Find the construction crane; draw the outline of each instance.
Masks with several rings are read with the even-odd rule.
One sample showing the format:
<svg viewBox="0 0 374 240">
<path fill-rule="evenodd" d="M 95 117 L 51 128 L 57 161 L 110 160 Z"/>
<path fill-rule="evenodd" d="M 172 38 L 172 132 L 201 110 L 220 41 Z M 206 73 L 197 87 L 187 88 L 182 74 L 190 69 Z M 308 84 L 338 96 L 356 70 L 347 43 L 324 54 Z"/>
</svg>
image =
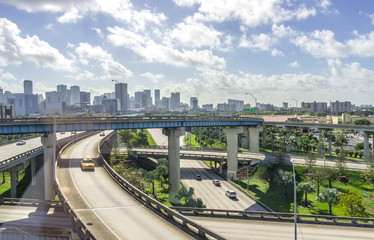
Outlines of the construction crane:
<svg viewBox="0 0 374 240">
<path fill-rule="evenodd" d="M 246 95 L 250 95 L 253 99 L 254 97 L 255 103 L 256 113 L 256 117 L 258 117 L 257 104 L 257 98 L 252 94 L 248 92 L 249 93 L 245 93 Z"/>
<path fill-rule="evenodd" d="M 112 81 L 118 83 L 116 84 L 120 84 L 120 82 L 116 80 L 112 79 Z"/>
</svg>

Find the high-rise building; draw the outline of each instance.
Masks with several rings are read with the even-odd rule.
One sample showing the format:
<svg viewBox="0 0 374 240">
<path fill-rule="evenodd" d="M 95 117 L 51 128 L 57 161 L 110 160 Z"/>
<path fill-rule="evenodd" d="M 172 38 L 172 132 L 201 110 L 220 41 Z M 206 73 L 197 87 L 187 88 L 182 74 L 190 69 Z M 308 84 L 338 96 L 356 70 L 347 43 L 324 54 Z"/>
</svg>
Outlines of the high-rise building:
<svg viewBox="0 0 374 240">
<path fill-rule="evenodd" d="M 145 102 L 145 107 L 149 107 L 152 106 L 152 103 L 151 90 L 144 90 L 143 93 L 146 97 L 144 98 L 146 99 Z"/>
<path fill-rule="evenodd" d="M 351 111 L 351 102 L 347 101 L 343 102 L 335 101 L 337 102 L 330 102 L 331 113 L 335 114 L 338 113 L 342 113 L 346 112 Z"/>
<path fill-rule="evenodd" d="M 170 99 L 166 97 L 162 97 L 161 103 L 161 107 L 166 110 L 169 110 L 170 108 Z"/>
<path fill-rule="evenodd" d="M 71 86 L 70 89 L 70 101 L 69 105 L 74 106 L 80 106 L 81 101 L 80 100 L 80 87 L 78 86 Z"/>
<path fill-rule="evenodd" d="M 115 86 L 115 97 L 117 100 L 118 98 L 120 103 L 120 107 L 118 110 L 118 111 L 123 112 L 127 111 L 128 107 L 128 94 L 127 83 L 116 83 Z"/>
<path fill-rule="evenodd" d="M 221 103 L 222 104 L 217 104 L 217 109 L 218 111 L 227 112 L 235 112 L 236 110 L 236 106 L 235 104 Z"/>
<path fill-rule="evenodd" d="M 80 94 L 80 103 L 81 103 L 80 105 L 82 106 L 91 105 L 90 96 L 90 92 L 85 92 L 81 91 Z"/>
<path fill-rule="evenodd" d="M 213 104 L 204 104 L 206 105 L 202 105 L 202 109 L 208 111 L 212 111 L 213 109 Z"/>
<path fill-rule="evenodd" d="M 322 112 L 326 110 L 327 110 L 327 103 L 325 102 L 319 102 L 313 101 L 315 102 L 302 102 L 301 104 L 301 108 L 304 110 L 311 112 Z"/>
<path fill-rule="evenodd" d="M 283 102 L 282 107 L 284 110 L 288 110 L 288 103 L 287 102 Z"/>
<path fill-rule="evenodd" d="M 228 99 L 228 104 L 232 105 L 236 105 L 235 106 L 236 111 L 242 111 L 243 109 L 244 101 L 240 100 Z"/>
<path fill-rule="evenodd" d="M 176 93 L 171 93 L 170 102 L 170 109 L 177 109 L 180 105 L 180 93 L 178 92 L 174 92 Z"/>
<path fill-rule="evenodd" d="M 38 96 L 33 94 L 32 94 L 17 93 L 13 95 L 15 96 L 14 103 L 14 111 L 15 115 L 26 115 L 35 114 L 39 113 Z"/>
<path fill-rule="evenodd" d="M 155 100 L 155 106 L 158 107 L 160 103 L 159 104 L 160 100 L 160 89 L 156 89 L 154 92 Z"/>
<path fill-rule="evenodd" d="M 198 99 L 195 97 L 191 97 L 190 100 L 190 109 L 193 110 L 197 110 L 198 108 Z"/>
<path fill-rule="evenodd" d="M 42 114 L 57 114 L 55 113 L 61 114 L 62 112 L 62 100 L 61 93 L 56 91 L 52 91 L 54 92 L 46 92 L 46 97 L 42 104 L 40 109 Z"/>
<path fill-rule="evenodd" d="M 57 92 L 60 92 L 61 93 L 61 97 L 63 102 L 67 103 L 67 86 L 62 84 L 58 85 L 57 86 Z"/>
<path fill-rule="evenodd" d="M 32 81 L 30 80 L 24 80 L 24 94 L 33 94 Z"/>
<path fill-rule="evenodd" d="M 142 100 L 143 92 L 135 92 L 134 96 L 135 98 L 135 108 L 141 108 L 142 106 Z"/>
</svg>

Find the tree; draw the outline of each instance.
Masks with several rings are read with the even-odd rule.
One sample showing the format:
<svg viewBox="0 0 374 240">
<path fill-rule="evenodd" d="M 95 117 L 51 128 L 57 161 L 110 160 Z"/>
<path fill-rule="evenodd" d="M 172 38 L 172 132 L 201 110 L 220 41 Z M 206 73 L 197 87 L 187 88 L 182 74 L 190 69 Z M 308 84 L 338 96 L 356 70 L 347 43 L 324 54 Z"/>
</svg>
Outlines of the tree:
<svg viewBox="0 0 374 240">
<path fill-rule="evenodd" d="M 285 186 L 284 187 L 284 192 L 283 196 L 287 197 L 288 195 L 287 187 L 291 182 L 292 184 L 293 178 L 293 173 L 288 171 L 279 170 L 278 175 L 275 176 L 275 180 L 277 184 Z"/>
<path fill-rule="evenodd" d="M 147 182 L 151 182 L 152 184 L 152 193 L 155 197 L 155 190 L 154 183 L 156 179 L 157 181 L 157 175 L 155 171 L 148 171 L 144 176 L 144 177 Z"/>
<path fill-rule="evenodd" d="M 164 180 L 165 182 L 166 177 L 168 174 L 168 167 L 163 165 L 160 165 L 156 167 L 155 172 L 157 178 L 160 182 L 161 183 L 161 187 L 165 189 L 163 185 Z"/>
<path fill-rule="evenodd" d="M 339 193 L 337 189 L 333 188 L 323 188 L 321 192 L 318 197 L 318 200 L 321 202 L 327 202 L 329 206 L 329 215 L 332 215 L 332 206 L 333 204 L 337 204 L 339 201 Z"/>
<path fill-rule="evenodd" d="M 273 164 L 271 160 L 267 158 L 268 159 L 265 159 L 261 161 L 260 160 L 259 167 L 264 169 L 264 176 L 263 176 L 268 182 L 269 180 L 269 178 L 268 169 L 272 167 Z"/>
<path fill-rule="evenodd" d="M 175 197 L 180 200 L 184 199 L 185 204 L 184 205 L 184 206 L 189 207 L 194 207 L 205 208 L 206 206 L 200 198 L 196 199 L 193 198 L 194 192 L 194 188 L 192 187 L 190 187 L 188 191 L 185 187 L 182 187 L 178 189 L 178 190 Z"/>
<path fill-rule="evenodd" d="M 332 181 L 336 179 L 339 175 L 339 171 L 337 169 L 330 167 L 325 167 L 321 169 L 326 177 L 326 178 L 329 182 L 329 188 L 332 188 Z"/>
<path fill-rule="evenodd" d="M 307 207 L 307 195 L 308 193 L 312 193 L 314 192 L 316 188 L 309 182 L 302 182 L 298 184 L 297 188 L 299 191 L 303 191 L 305 194 L 305 202 L 304 206 Z"/>
<path fill-rule="evenodd" d="M 332 145 L 332 141 L 335 141 L 335 136 L 331 131 L 325 130 L 322 133 L 323 138 L 325 138 L 329 143 L 329 155 L 331 156 Z"/>
<path fill-rule="evenodd" d="M 277 158 L 278 163 L 282 169 L 283 169 L 285 162 L 285 161 L 288 156 L 289 155 L 285 154 L 282 150 L 279 150 L 276 155 L 276 160 Z"/>
<path fill-rule="evenodd" d="M 311 177 L 317 184 L 317 196 L 319 195 L 320 185 L 321 185 L 323 181 L 327 179 L 327 177 L 324 170 L 320 168 L 314 168 L 312 169 L 312 173 Z"/>
<path fill-rule="evenodd" d="M 316 158 L 314 154 L 312 153 L 308 153 L 306 159 L 305 157 L 305 162 L 308 167 L 308 168 L 310 172 L 313 166 L 314 166 L 316 162 Z"/>
<path fill-rule="evenodd" d="M 346 158 L 347 150 L 343 149 L 342 148 L 338 155 L 338 157 L 335 164 L 336 166 L 339 170 L 341 172 L 345 169 L 346 165 L 346 160 L 345 160 Z"/>
<path fill-rule="evenodd" d="M 322 159 L 323 157 L 324 159 L 325 153 L 325 146 L 323 140 L 322 142 L 318 142 L 317 145 L 317 151 Z"/>
<path fill-rule="evenodd" d="M 336 140 L 334 144 L 335 147 L 340 147 L 341 151 L 344 147 L 348 142 L 348 141 L 345 135 L 345 134 L 339 134 L 336 138 Z"/>
<path fill-rule="evenodd" d="M 364 215 L 365 213 L 365 209 L 362 205 L 362 198 L 358 193 L 351 190 L 349 190 L 348 193 L 340 193 L 339 196 L 339 207 L 343 210 L 343 214 L 348 215 L 351 217 L 359 217 Z"/>
<path fill-rule="evenodd" d="M 369 120 L 367 119 L 357 119 L 353 121 L 353 124 L 358 125 L 369 125 L 371 124 Z"/>
</svg>

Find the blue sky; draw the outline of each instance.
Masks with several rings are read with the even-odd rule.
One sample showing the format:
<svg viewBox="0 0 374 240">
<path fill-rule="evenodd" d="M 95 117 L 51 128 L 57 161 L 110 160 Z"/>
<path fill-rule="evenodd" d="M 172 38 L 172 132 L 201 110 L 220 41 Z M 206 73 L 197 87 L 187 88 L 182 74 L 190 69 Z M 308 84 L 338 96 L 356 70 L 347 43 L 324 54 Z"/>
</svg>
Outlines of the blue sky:
<svg viewBox="0 0 374 240">
<path fill-rule="evenodd" d="M 170 97 L 170 92 L 181 91 L 181 100 L 188 103 L 190 97 L 199 95 L 199 104 L 227 102 L 228 98 L 241 100 L 253 104 L 254 100 L 244 93 L 249 92 L 256 96 L 259 102 L 281 106 L 282 102 L 289 102 L 290 106 L 295 106 L 295 98 L 299 103 L 313 101 L 350 101 L 355 104 L 373 104 L 374 76 L 374 5 L 372 0 L 265 0 L 223 0 L 219 1 L 197 0 L 145 0 L 141 1 L 119 0 L 72 0 L 58 1 L 36 0 L 0 0 L 0 87 L 13 92 L 22 92 L 23 79 L 31 79 L 34 83 L 34 92 L 39 93 L 56 90 L 57 84 L 79 85 L 82 91 L 90 91 L 92 96 L 114 91 L 113 79 L 128 83 L 129 94 L 146 89 L 161 89 L 161 96 Z"/>
</svg>

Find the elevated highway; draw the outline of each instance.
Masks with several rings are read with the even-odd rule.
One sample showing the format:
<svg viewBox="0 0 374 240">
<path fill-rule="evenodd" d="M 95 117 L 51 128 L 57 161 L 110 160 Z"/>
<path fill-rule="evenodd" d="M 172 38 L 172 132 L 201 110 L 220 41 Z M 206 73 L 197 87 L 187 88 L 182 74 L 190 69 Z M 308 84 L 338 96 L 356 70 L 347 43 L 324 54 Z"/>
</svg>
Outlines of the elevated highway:
<svg viewBox="0 0 374 240">
<path fill-rule="evenodd" d="M 98 159 L 98 145 L 101 139 L 97 134 L 68 147 L 61 157 L 57 170 L 57 181 L 62 192 L 80 219 L 87 224 L 88 228 L 94 235 L 98 239 L 194 239 L 178 228 L 166 221 L 137 201 L 132 196 L 127 193 L 112 180 L 101 166 L 97 166 L 95 171 L 83 172 L 80 168 L 80 159 L 88 157 Z"/>
</svg>

